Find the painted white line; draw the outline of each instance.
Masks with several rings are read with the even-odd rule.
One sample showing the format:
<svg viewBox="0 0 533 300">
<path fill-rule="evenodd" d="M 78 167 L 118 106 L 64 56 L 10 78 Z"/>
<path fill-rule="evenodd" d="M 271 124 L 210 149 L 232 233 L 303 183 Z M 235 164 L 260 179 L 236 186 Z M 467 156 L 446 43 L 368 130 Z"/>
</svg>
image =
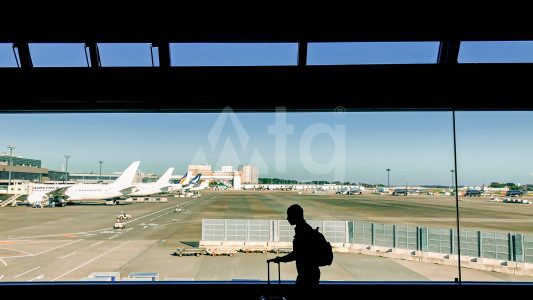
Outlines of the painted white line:
<svg viewBox="0 0 533 300">
<path fill-rule="evenodd" d="M 38 276 L 29 280 L 30 281 L 37 280 L 35 279 L 40 279 L 44 278 L 44 274 L 42 274 Z"/>
<path fill-rule="evenodd" d="M 66 244 L 55 247 L 38 253 L 34 254 L 35 256 L 51 251 L 62 247 L 67 246 L 71 244 L 76 243 L 82 241 L 82 239 L 78 240 L 76 240 Z"/>
<path fill-rule="evenodd" d="M 7 248 L 0 248 L 1 249 L 13 251 L 21 253 L 26 254 L 25 256 L 34 256 L 33 254 L 20 250 L 13 249 Z M 15 257 L 21 257 L 19 256 L 12 256 Z M 9 257 L 4 257 L 7 258 L 11 258 Z"/>
<path fill-rule="evenodd" d="M 82 264 L 75 268 L 53 279 L 52 281 L 55 281 L 60 278 L 82 267 L 90 263 L 107 254 L 129 243 L 131 241 L 127 241 L 127 242 L 115 247 L 108 251 L 103 253 L 96 257 L 90 260 L 83 264 Z"/>
<path fill-rule="evenodd" d="M 11 237 L 8 239 L 12 240 L 29 239 L 49 237 L 57 237 L 59 234 L 49 234 L 51 235 L 28 236 Z M 152 215 L 168 210 L 177 208 L 175 205 L 167 208 L 162 209 L 136 218 L 131 219 L 129 222 L 134 222 Z M 64 233 L 60 235 L 68 234 L 79 235 L 90 235 L 93 233 L 101 233 L 110 229 L 106 228 L 104 229 L 99 229 L 90 231 L 70 233 Z M 177 205 L 183 207 L 189 206 L 192 202 L 193 203 L 204 200 L 208 200 L 216 198 L 216 194 L 214 197 L 204 198 L 192 199 Z M 4 237 L 1 238 L 4 239 Z"/>
<path fill-rule="evenodd" d="M 0 263 L 1 261 L 3 263 L 6 268 L 7 266 L 7 264 L 4 260 L 0 259 Z"/>
<path fill-rule="evenodd" d="M 59 258 L 62 259 L 72 255 L 78 252 L 76 251 L 74 252 L 73 252 L 62 257 Z"/>
<path fill-rule="evenodd" d="M 31 272 L 40 268 L 41 267 L 37 267 L 35 268 L 30 270 L 15 276 L 12 278 L 14 279 L 23 275 Z"/>
<path fill-rule="evenodd" d="M 101 242 L 98 242 L 94 244 L 90 245 L 90 247 L 96 246 L 97 245 L 101 243 L 103 243 L 103 241 L 99 241 Z"/>
</svg>

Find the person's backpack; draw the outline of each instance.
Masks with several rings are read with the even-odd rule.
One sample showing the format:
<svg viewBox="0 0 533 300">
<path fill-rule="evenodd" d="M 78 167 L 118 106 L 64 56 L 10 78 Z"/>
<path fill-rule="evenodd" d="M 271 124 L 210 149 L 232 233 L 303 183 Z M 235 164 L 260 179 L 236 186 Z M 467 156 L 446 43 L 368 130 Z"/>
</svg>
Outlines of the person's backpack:
<svg viewBox="0 0 533 300">
<path fill-rule="evenodd" d="M 332 264 L 333 258 L 333 253 L 331 244 L 327 241 L 322 233 L 318 231 L 318 227 L 313 231 L 316 240 L 315 243 L 316 245 L 315 260 L 318 266 L 328 266 Z"/>
</svg>

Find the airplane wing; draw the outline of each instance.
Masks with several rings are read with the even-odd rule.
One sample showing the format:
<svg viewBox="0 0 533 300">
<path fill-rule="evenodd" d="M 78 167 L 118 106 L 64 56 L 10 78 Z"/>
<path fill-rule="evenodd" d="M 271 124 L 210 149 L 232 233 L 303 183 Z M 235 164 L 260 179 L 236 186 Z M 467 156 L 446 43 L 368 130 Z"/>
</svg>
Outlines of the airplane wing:
<svg viewBox="0 0 533 300">
<path fill-rule="evenodd" d="M 69 197 L 65 194 L 66 190 L 71 186 L 66 186 L 52 191 L 46 194 L 47 195 L 52 198 L 59 197 L 67 198 Z"/>
<path fill-rule="evenodd" d="M 124 195 L 126 195 L 132 193 L 135 188 L 135 186 L 131 186 L 120 190 L 118 191 Z"/>
<path fill-rule="evenodd" d="M 166 192 L 171 191 L 172 187 L 173 186 L 165 186 L 160 188 L 162 192 Z"/>
</svg>

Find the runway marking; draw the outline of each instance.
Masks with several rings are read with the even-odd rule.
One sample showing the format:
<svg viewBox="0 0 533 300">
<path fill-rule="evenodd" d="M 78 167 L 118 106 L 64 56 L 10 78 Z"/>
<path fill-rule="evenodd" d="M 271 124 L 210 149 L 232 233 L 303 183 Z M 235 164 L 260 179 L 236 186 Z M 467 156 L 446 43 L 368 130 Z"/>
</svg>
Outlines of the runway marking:
<svg viewBox="0 0 533 300">
<path fill-rule="evenodd" d="M 107 254 L 131 242 L 129 241 L 128 241 L 124 243 L 111 249 L 108 251 L 103 253 L 98 256 L 75 268 L 51 280 L 51 281 L 55 281 L 60 278 L 82 267 L 90 263 Z"/>
<path fill-rule="evenodd" d="M 101 243 L 103 243 L 103 241 L 99 241 L 101 242 L 98 242 L 94 244 L 90 245 L 90 247 L 96 246 L 97 245 Z"/>
<path fill-rule="evenodd" d="M 76 251 L 74 252 L 73 252 L 62 257 L 59 258 L 62 259 L 72 255 L 78 252 Z"/>
<path fill-rule="evenodd" d="M 118 270 L 119 271 L 121 271 L 128 267 L 128 266 L 136 261 L 145 255 L 155 247 L 163 242 L 164 242 L 164 240 L 160 240 L 153 245 L 142 253 L 129 262 Z"/>
<path fill-rule="evenodd" d="M 42 274 L 38 276 L 29 280 L 30 281 L 32 281 L 36 279 L 40 279 L 44 278 L 44 274 Z"/>
<path fill-rule="evenodd" d="M 23 275 L 31 272 L 40 268 L 41 267 L 37 267 L 35 268 L 20 274 L 13 277 L 13 279 L 17 278 Z"/>
<path fill-rule="evenodd" d="M 32 239 L 36 238 L 55 237 L 59 236 L 66 237 L 77 237 L 80 235 L 89 235 L 92 233 L 104 233 L 109 231 L 109 227 L 105 227 L 107 228 L 100 229 L 84 232 L 79 232 L 59 234 L 54 234 L 34 236 L 23 236 L 13 238 L 15 239 Z M 170 206 L 170 207 L 159 210 L 145 215 L 140 217 L 131 219 L 129 222 L 134 222 L 139 220 L 164 211 L 172 209 L 175 209 L 176 206 Z M 178 205 L 182 207 L 188 206 L 192 203 L 198 202 L 204 200 L 213 199 L 217 197 L 215 195 L 214 197 L 204 198 L 195 198 L 184 202 Z"/>
<path fill-rule="evenodd" d="M 6 268 L 7 266 L 7 264 L 4 260 L 0 259 L 0 263 L 1 261 L 3 263 Z"/>
<path fill-rule="evenodd" d="M 82 239 L 78 240 L 76 240 L 66 244 L 55 247 L 38 253 L 34 254 L 35 256 L 51 251 L 62 247 L 67 246 L 71 244 L 76 243 L 82 241 Z"/>
<path fill-rule="evenodd" d="M 33 256 L 33 255 L 27 252 L 19 250 L 6 248 L 0 248 L 1 249 L 12 251 L 19 252 L 23 254 L 14 254 L 16 255 L 8 254 L 0 254 L 0 257 L 8 258 L 13 257 L 29 256 Z"/>
</svg>

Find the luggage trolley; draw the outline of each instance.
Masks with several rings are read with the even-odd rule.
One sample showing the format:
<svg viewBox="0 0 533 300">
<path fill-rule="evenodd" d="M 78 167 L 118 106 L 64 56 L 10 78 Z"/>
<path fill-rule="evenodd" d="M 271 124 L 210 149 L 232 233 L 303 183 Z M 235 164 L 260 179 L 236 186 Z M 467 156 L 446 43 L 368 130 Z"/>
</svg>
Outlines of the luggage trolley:
<svg viewBox="0 0 533 300">
<path fill-rule="evenodd" d="M 273 299 L 280 300 L 286 300 L 286 298 L 282 296 L 271 295 L 270 291 L 269 293 L 270 294 L 261 296 L 260 300 L 268 300 L 270 299 L 275 300 Z M 268 284 L 270 287 L 270 263 L 271 262 L 267 261 L 268 277 Z M 278 284 L 281 284 L 280 269 L 280 264 L 278 261 Z"/>
</svg>

